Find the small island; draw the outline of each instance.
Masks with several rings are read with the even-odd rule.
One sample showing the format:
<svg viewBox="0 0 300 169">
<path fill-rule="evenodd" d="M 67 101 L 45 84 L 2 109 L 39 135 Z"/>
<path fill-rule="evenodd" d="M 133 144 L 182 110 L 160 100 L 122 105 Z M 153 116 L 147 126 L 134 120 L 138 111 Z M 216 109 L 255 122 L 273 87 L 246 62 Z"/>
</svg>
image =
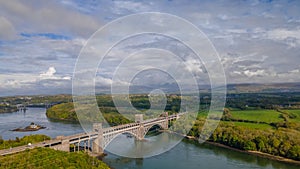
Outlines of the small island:
<svg viewBox="0 0 300 169">
<path fill-rule="evenodd" d="M 37 131 L 41 129 L 45 129 L 46 127 L 36 124 L 32 122 L 29 126 L 27 126 L 24 128 L 18 128 L 11 130 L 14 131 L 22 132 L 33 131 Z"/>
</svg>

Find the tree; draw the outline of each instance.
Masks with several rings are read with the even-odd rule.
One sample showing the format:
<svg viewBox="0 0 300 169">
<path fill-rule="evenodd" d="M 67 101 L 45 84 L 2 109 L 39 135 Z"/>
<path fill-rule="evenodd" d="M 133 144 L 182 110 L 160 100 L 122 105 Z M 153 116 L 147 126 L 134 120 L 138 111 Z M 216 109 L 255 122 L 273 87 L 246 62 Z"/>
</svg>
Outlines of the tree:
<svg viewBox="0 0 300 169">
<path fill-rule="evenodd" d="M 284 143 L 280 146 L 279 150 L 279 154 L 283 156 L 286 156 L 287 154 L 287 153 L 291 147 L 291 145 L 289 141 L 287 141 L 283 142 Z"/>
<path fill-rule="evenodd" d="M 265 145 L 267 142 L 266 138 L 263 136 L 259 136 L 255 138 L 255 142 L 256 144 L 257 150 L 262 151 L 264 151 L 266 147 L 266 145 Z"/>
<path fill-rule="evenodd" d="M 20 141 L 19 137 L 16 137 L 16 142 L 20 142 Z"/>
<path fill-rule="evenodd" d="M 251 150 L 255 151 L 256 150 L 256 146 L 255 142 L 249 140 L 245 142 L 244 145 L 243 149 L 246 150 Z"/>
<path fill-rule="evenodd" d="M 223 116 L 222 119 L 226 121 L 227 121 L 231 120 L 232 116 L 230 110 L 228 108 L 224 108 L 223 112 Z"/>
<path fill-rule="evenodd" d="M 300 160 L 300 146 L 298 145 L 294 145 L 293 147 L 289 149 L 288 153 L 288 157 L 296 160 Z"/>
</svg>

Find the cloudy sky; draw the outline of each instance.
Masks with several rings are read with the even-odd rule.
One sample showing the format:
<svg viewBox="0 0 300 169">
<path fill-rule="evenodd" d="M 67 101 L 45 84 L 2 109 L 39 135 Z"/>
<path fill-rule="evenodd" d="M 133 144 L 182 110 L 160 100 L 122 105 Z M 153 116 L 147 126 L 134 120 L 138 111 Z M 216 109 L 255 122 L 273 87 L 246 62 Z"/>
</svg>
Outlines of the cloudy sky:
<svg viewBox="0 0 300 169">
<path fill-rule="evenodd" d="M 185 19 L 192 23 L 205 33 L 215 47 L 218 53 L 225 72 L 227 83 L 267 83 L 290 82 L 300 82 L 300 1 L 273 1 L 269 0 L 255 1 L 217 1 L 213 2 L 207 1 L 181 1 L 177 0 L 141 1 L 117 1 L 75 0 L 71 1 L 65 0 L 42 1 L 38 0 L 21 1 L 17 0 L 0 0 L 0 95 L 45 94 L 70 93 L 72 86 L 72 78 L 74 69 L 79 52 L 93 33 L 106 24 L 123 16 L 144 12 L 161 12 L 176 15 Z M 111 58 L 106 59 L 100 67 L 96 80 L 98 86 L 106 86 L 111 84 L 114 70 L 118 62 L 114 62 L 120 55 L 128 54 L 147 47 L 166 46 L 169 42 L 174 44 L 173 40 L 155 36 L 136 37 L 115 47 L 110 54 Z M 139 80 L 143 77 L 147 77 L 153 82 L 158 83 L 165 79 L 167 75 L 159 75 L 155 73 L 144 73 L 141 77 L 137 77 L 134 81 L 139 84 L 138 80 L 149 83 L 147 80 Z M 186 59 L 187 70 L 200 74 L 205 72 L 200 64 L 192 59 Z M 173 51 L 180 49 L 179 43 L 166 49 Z M 166 64 L 173 64 L 162 58 L 161 63 Z"/>
</svg>

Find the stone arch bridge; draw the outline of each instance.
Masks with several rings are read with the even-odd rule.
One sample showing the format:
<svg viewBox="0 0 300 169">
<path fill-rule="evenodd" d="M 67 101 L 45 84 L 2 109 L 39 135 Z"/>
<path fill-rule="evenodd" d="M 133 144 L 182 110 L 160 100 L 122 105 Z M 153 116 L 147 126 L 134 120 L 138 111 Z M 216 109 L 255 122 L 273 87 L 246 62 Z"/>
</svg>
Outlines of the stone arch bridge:
<svg viewBox="0 0 300 169">
<path fill-rule="evenodd" d="M 22 146 L 4 150 L 0 150 L 0 155 L 10 154 L 19 152 L 29 148 L 42 147 L 49 147 L 58 150 L 66 151 L 70 151 L 70 145 L 75 145 L 72 151 L 79 151 L 80 147 L 84 147 L 84 151 L 90 151 L 94 154 L 102 154 L 106 146 L 116 137 L 121 134 L 125 133 L 129 133 L 134 136 L 138 140 L 142 140 L 151 127 L 157 125 L 164 129 L 168 129 L 169 122 L 177 119 L 185 113 L 181 113 L 174 115 L 170 115 L 170 117 L 167 112 L 161 117 L 147 120 L 143 120 L 143 115 L 139 114 L 135 115 L 135 122 L 127 124 L 121 125 L 105 128 L 103 128 L 101 123 L 97 123 L 93 124 L 93 131 L 88 133 L 81 133 L 69 136 L 58 136 L 54 139 L 43 142 L 37 143 L 30 146 Z"/>
</svg>

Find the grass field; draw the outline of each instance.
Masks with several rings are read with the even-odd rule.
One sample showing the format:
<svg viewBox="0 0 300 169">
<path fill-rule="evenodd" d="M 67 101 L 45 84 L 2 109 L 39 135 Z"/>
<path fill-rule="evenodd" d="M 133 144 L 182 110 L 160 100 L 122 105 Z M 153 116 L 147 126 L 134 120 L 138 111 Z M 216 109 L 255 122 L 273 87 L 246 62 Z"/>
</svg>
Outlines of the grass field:
<svg viewBox="0 0 300 169">
<path fill-rule="evenodd" d="M 274 122 L 274 123 L 278 122 L 283 121 L 283 118 L 280 118 L 280 113 L 274 110 L 245 110 L 241 111 L 231 111 L 232 117 L 234 119 L 248 120 L 252 121 L 261 122 L 271 123 Z"/>
<path fill-rule="evenodd" d="M 251 129 L 259 129 L 264 130 L 273 129 L 275 128 L 270 125 L 266 124 L 263 124 L 252 123 L 240 122 L 232 122 L 224 121 L 221 123 L 233 124 L 235 126 L 240 126 Z"/>
</svg>

